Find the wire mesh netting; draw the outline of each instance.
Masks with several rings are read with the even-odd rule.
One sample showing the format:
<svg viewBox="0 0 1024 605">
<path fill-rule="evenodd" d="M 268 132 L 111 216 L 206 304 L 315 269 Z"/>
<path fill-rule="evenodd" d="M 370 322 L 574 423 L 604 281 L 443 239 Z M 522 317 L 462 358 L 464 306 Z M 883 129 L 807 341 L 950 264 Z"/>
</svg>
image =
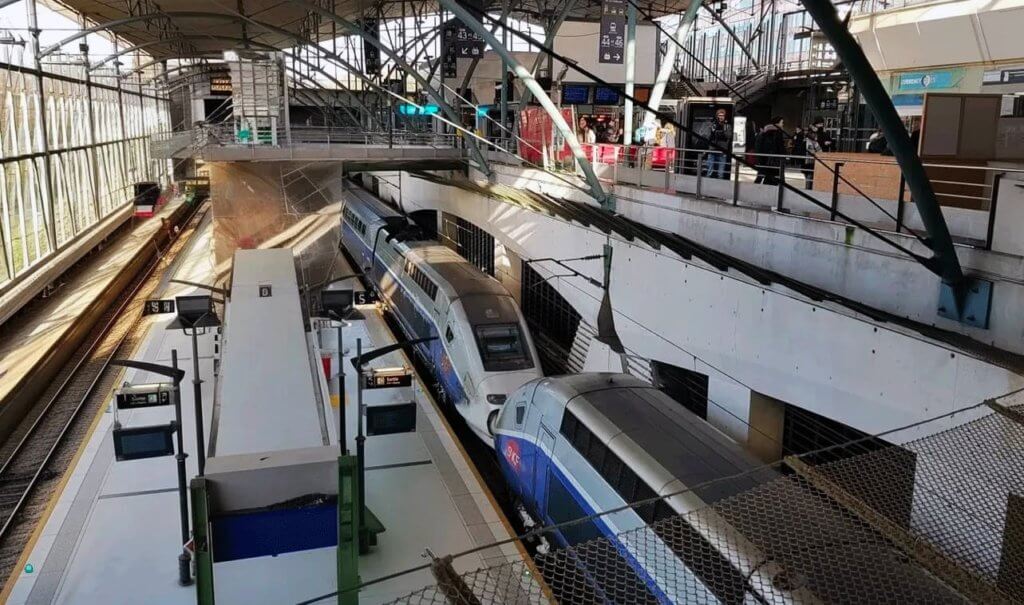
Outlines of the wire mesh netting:
<svg viewBox="0 0 1024 605">
<path fill-rule="evenodd" d="M 786 460 L 758 470 L 753 486 L 707 507 L 695 497 L 696 489 L 681 495 L 692 510 L 613 536 L 586 541 L 525 560 L 451 577 L 435 573 L 439 583 L 398 599 L 395 603 L 721 603 L 1010 603 L 1024 599 L 1024 421 L 1024 396 L 1019 393 L 881 436 L 890 444 L 880 448 L 876 437 Z"/>
</svg>

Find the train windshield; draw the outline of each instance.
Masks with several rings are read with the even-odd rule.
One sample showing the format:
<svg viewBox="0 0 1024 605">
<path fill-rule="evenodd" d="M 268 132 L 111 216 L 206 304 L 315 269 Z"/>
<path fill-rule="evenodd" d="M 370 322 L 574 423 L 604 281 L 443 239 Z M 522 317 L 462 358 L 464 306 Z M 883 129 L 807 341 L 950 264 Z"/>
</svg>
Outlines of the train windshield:
<svg viewBox="0 0 1024 605">
<path fill-rule="evenodd" d="M 533 367 L 533 362 L 530 356 L 520 328 L 517 324 L 491 324 L 475 326 L 475 335 L 485 371 L 510 371 L 528 369 Z"/>
</svg>

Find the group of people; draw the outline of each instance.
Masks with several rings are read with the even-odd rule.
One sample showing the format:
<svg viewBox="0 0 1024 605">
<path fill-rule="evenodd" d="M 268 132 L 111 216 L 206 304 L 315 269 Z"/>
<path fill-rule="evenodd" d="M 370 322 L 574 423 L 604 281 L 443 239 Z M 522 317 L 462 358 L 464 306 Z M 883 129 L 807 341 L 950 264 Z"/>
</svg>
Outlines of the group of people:
<svg viewBox="0 0 1024 605">
<path fill-rule="evenodd" d="M 774 116 L 770 122 L 757 132 L 754 141 L 755 165 L 758 174 L 754 182 L 777 186 L 780 182 L 781 170 L 788 156 L 798 165 L 804 176 L 806 189 L 811 189 L 813 185 L 815 158 L 819 153 L 833 151 L 834 141 L 824 126 L 824 120 L 818 119 L 807 129 L 796 127 L 791 137 L 784 131 L 784 119 L 780 116 Z"/>
<path fill-rule="evenodd" d="M 623 129 L 617 118 L 612 118 L 605 122 L 598 121 L 591 117 L 581 116 L 578 125 L 580 138 L 583 143 L 590 144 L 602 143 L 613 144 L 621 144 L 623 140 Z M 675 128 L 666 120 L 662 119 L 658 124 L 650 124 L 646 122 L 641 122 L 634 132 L 634 143 L 640 145 L 666 147 L 675 148 Z"/>
</svg>

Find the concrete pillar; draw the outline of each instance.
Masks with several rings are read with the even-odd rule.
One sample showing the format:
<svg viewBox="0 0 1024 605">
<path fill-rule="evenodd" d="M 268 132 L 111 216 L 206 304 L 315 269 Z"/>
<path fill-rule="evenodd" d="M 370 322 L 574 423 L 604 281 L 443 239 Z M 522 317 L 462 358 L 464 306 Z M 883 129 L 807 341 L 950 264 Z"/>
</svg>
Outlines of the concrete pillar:
<svg viewBox="0 0 1024 605">
<path fill-rule="evenodd" d="M 748 430 L 750 399 L 750 390 L 735 382 L 722 376 L 710 368 L 704 367 L 698 362 L 695 371 L 709 375 L 708 390 L 707 422 L 714 426 L 741 444 L 746 444 L 748 437 Z"/>
<path fill-rule="evenodd" d="M 755 391 L 750 391 L 749 420 L 750 427 L 748 431 L 747 450 L 766 463 L 778 461 L 783 456 L 782 443 L 785 420 L 786 403 Z"/>
</svg>

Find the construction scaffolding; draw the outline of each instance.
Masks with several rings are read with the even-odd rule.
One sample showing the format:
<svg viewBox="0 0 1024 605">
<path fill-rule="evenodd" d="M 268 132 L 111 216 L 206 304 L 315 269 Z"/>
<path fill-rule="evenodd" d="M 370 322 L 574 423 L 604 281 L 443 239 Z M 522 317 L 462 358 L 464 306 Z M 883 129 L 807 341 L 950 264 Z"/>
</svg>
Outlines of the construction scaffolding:
<svg viewBox="0 0 1024 605">
<path fill-rule="evenodd" d="M 610 538 L 599 538 L 537 556 L 533 560 L 484 569 L 441 581 L 393 602 L 398 603 L 666 603 L 1012 603 L 1024 598 L 1024 393 L 1017 392 L 915 425 L 786 460 L 756 470 L 755 487 L 720 501 Z M 711 485 L 690 486 L 688 500 Z M 751 473 L 721 481 L 752 481 Z M 632 503 L 637 508 L 654 505 L 654 500 Z M 879 438 L 890 445 L 878 449 Z"/>
</svg>

